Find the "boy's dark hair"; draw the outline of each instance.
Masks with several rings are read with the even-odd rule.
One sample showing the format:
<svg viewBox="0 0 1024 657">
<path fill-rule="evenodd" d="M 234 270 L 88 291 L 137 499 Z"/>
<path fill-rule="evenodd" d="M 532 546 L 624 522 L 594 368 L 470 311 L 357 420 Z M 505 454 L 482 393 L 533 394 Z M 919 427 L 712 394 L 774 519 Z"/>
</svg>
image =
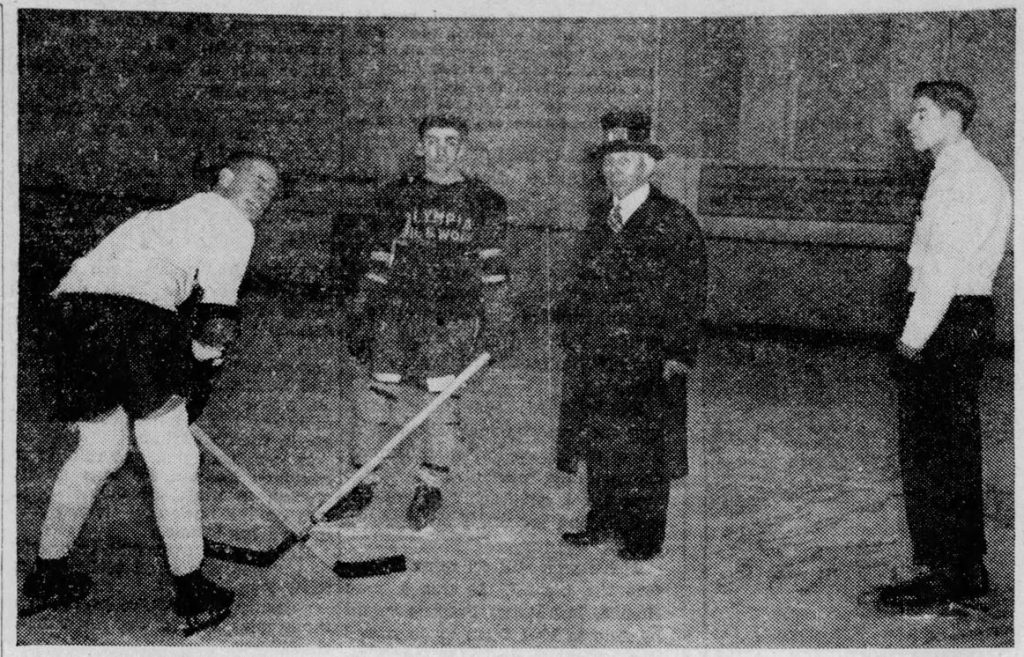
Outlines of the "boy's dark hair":
<svg viewBox="0 0 1024 657">
<path fill-rule="evenodd" d="M 250 162 L 258 161 L 263 162 L 272 167 L 275 171 L 279 170 L 278 163 L 271 157 L 261 152 L 246 150 L 234 151 L 227 155 L 221 168 L 227 168 L 237 172 Z"/>
<path fill-rule="evenodd" d="M 926 97 L 930 99 L 944 111 L 955 111 L 961 116 L 961 126 L 964 131 L 969 127 L 977 109 L 977 102 L 974 92 L 966 85 L 957 81 L 941 80 L 919 82 L 913 89 L 913 98 Z"/>
<path fill-rule="evenodd" d="M 468 132 L 468 124 L 463 118 L 453 115 L 443 114 L 445 115 L 428 115 L 421 120 L 418 127 L 419 138 L 422 140 L 427 130 L 434 128 L 452 128 L 456 130 L 464 137 Z"/>
</svg>

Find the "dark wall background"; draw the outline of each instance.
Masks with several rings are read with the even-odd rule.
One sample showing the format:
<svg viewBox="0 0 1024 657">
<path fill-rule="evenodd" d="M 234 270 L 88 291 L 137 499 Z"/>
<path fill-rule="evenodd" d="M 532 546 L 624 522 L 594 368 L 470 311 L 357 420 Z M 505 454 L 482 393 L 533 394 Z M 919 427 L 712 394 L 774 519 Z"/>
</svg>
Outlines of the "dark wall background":
<svg viewBox="0 0 1024 657">
<path fill-rule="evenodd" d="M 324 18 L 20 10 L 19 109 L 23 279 L 47 285 L 69 261 L 135 207 L 182 197 L 203 185 L 203 169 L 228 149 L 242 145 L 275 153 L 288 171 L 288 195 L 260 225 L 252 269 L 256 278 L 312 289 L 331 287 L 331 237 L 365 210 L 372 188 L 411 166 L 415 122 L 424 112 L 449 111 L 465 114 L 474 129 L 465 167 L 508 196 L 515 226 L 509 236 L 523 318 L 542 318 L 546 296 L 563 282 L 585 203 L 600 187 L 587 151 L 601 138 L 597 118 L 610 107 L 645 107 L 653 112 L 655 137 L 671 151 L 661 170 L 661 185 L 696 210 L 709 238 L 712 323 L 774 325 L 848 332 L 889 333 L 899 328 L 898 302 L 905 279 L 902 261 L 928 165 L 911 153 L 902 130 L 913 84 L 921 79 L 951 76 L 973 85 L 982 106 L 971 133 L 978 147 L 1013 180 L 1015 18 L 1013 10 L 955 13 L 717 19 L 468 19 Z M 996 282 L 1001 337 L 1012 340 L 1012 253 Z M 746 197 L 725 194 L 743 181 Z"/>
</svg>

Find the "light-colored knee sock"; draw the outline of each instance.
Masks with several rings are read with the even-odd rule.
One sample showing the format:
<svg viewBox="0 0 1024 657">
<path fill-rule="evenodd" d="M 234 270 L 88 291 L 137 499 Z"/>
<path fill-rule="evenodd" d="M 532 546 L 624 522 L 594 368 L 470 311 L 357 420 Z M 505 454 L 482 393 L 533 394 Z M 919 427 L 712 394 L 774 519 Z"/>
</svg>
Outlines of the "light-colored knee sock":
<svg viewBox="0 0 1024 657">
<path fill-rule="evenodd" d="M 77 448 L 64 464 L 55 482 L 46 516 L 42 526 L 39 548 L 39 556 L 44 559 L 57 559 L 67 555 L 80 532 L 98 492 L 107 478 L 123 464 L 129 448 L 129 430 L 128 419 L 123 409 L 119 408 L 97 421 L 76 423 L 80 441 Z"/>
<path fill-rule="evenodd" d="M 200 568 L 203 556 L 203 545 L 198 476 L 199 462 L 198 448 L 189 430 L 186 407 L 182 404 L 160 415 L 136 420 L 135 425 L 137 443 L 148 468 L 153 489 L 154 507 L 157 524 L 164 541 L 170 570 L 175 575 L 182 575 Z"/>
<path fill-rule="evenodd" d="M 425 423 L 422 457 L 422 464 L 417 473 L 419 480 L 433 487 L 440 487 L 448 480 L 448 472 L 453 462 L 458 442 L 462 439 L 461 430 L 461 417 L 460 400 L 453 396 L 443 403 Z M 428 403 L 437 395 L 429 392 L 424 401 Z"/>
<path fill-rule="evenodd" d="M 400 395 L 402 386 L 397 382 L 375 380 L 368 384 L 363 381 L 357 381 L 355 390 L 356 426 L 352 436 L 349 453 L 350 463 L 354 465 L 361 465 L 374 456 L 383 444 L 389 424 L 394 420 L 396 400 Z M 393 377 L 398 375 L 388 375 Z"/>
</svg>

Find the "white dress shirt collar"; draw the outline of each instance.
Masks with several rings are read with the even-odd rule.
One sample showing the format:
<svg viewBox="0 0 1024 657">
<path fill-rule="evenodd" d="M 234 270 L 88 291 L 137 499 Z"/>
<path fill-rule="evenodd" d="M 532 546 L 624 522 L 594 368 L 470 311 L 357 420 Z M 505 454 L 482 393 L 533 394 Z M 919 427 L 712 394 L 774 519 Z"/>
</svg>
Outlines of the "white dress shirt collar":
<svg viewBox="0 0 1024 657">
<path fill-rule="evenodd" d="M 629 218 L 648 198 L 650 191 L 650 184 L 646 183 L 621 199 L 613 199 L 613 204 L 619 206 L 622 218 L 623 225 L 625 225 Z"/>
<path fill-rule="evenodd" d="M 958 162 L 962 161 L 965 156 L 967 156 L 975 150 L 970 138 L 964 137 L 948 145 L 941 151 L 935 159 L 935 163 L 934 170 L 944 170 Z"/>
</svg>

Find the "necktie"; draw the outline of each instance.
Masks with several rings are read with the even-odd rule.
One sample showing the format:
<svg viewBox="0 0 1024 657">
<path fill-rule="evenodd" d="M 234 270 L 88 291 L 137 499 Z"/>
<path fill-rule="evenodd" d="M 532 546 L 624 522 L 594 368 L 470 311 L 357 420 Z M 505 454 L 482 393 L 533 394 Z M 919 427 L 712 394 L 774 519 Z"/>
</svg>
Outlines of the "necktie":
<svg viewBox="0 0 1024 657">
<path fill-rule="evenodd" d="M 614 204 L 608 218 L 608 222 L 609 226 L 614 233 L 618 233 L 623 227 L 624 223 L 620 207 L 618 204 Z"/>
</svg>

